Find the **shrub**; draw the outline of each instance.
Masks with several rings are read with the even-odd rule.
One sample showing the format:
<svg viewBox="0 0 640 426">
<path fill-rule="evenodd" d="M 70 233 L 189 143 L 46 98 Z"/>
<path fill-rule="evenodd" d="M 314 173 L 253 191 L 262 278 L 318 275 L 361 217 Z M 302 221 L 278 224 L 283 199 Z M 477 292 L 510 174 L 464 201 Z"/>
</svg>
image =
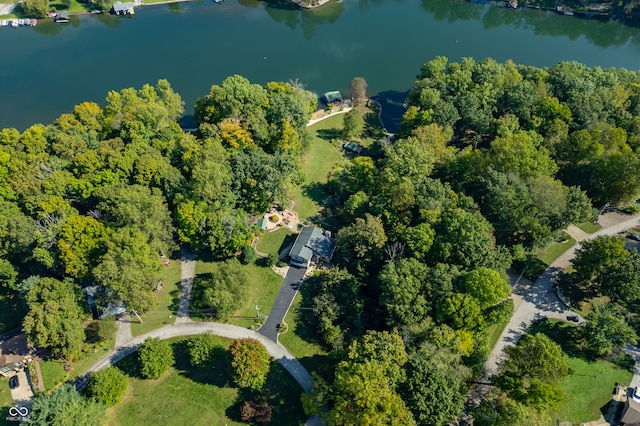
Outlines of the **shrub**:
<svg viewBox="0 0 640 426">
<path fill-rule="evenodd" d="M 193 336 L 187 340 L 187 346 L 191 365 L 196 366 L 201 365 L 211 359 L 216 349 L 220 347 L 219 339 L 215 336 L 208 333 Z"/>
<path fill-rule="evenodd" d="M 264 257 L 263 257 L 261 261 L 263 266 L 266 267 L 270 268 L 274 266 L 278 261 L 278 256 L 272 253 L 271 253 Z"/>
<path fill-rule="evenodd" d="M 108 407 L 118 404 L 126 393 L 128 385 L 128 380 L 125 374 L 120 370 L 114 367 L 110 367 L 96 372 L 91 375 L 88 385 L 87 391 L 89 395 L 99 402 Z"/>
<path fill-rule="evenodd" d="M 267 350 L 261 342 L 252 338 L 235 339 L 230 348 L 232 359 L 231 364 L 233 369 L 234 381 L 239 387 L 248 388 L 255 391 L 259 390 L 264 386 L 270 367 L 271 359 Z"/>
<path fill-rule="evenodd" d="M 140 372 L 143 378 L 158 378 L 170 368 L 175 363 L 173 349 L 169 342 L 156 338 L 147 338 L 138 351 L 138 357 L 140 365 Z"/>
<path fill-rule="evenodd" d="M 261 424 L 267 424 L 271 422 L 272 418 L 272 410 L 270 406 L 266 405 L 259 405 L 253 401 L 245 401 L 242 405 L 240 410 L 241 412 L 241 420 L 244 422 L 251 422 Z"/>
<path fill-rule="evenodd" d="M 257 257 L 255 250 L 252 246 L 248 245 L 246 245 L 242 250 L 242 252 L 240 258 L 241 262 L 245 265 L 255 262 Z"/>
</svg>

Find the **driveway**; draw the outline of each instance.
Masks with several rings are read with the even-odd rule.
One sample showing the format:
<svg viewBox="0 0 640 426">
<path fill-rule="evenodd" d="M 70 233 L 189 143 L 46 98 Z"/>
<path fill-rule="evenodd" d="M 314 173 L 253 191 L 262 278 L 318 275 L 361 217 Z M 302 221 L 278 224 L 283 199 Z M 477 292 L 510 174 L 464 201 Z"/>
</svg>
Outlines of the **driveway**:
<svg viewBox="0 0 640 426">
<path fill-rule="evenodd" d="M 278 342 L 278 325 L 282 323 L 285 317 L 303 279 L 307 269 L 305 268 L 290 267 L 281 286 L 280 290 L 266 321 L 258 331 L 261 334 L 276 343 Z"/>
<path fill-rule="evenodd" d="M 26 407 L 30 410 L 32 403 L 32 399 L 34 396 L 30 383 L 24 370 L 20 370 L 17 374 L 19 382 L 19 387 L 15 389 L 11 389 L 11 393 L 14 403 L 16 407 Z"/>
</svg>

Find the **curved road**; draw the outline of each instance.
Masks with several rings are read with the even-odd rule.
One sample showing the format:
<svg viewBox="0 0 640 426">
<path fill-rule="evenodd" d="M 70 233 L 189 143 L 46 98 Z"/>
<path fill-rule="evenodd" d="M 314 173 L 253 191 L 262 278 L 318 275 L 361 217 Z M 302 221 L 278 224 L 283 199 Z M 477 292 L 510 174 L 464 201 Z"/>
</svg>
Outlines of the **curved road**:
<svg viewBox="0 0 640 426">
<path fill-rule="evenodd" d="M 486 383 L 490 382 L 490 377 L 498 372 L 498 366 L 504 355 L 504 348 L 508 345 L 515 345 L 533 322 L 540 318 L 552 318 L 566 320 L 565 306 L 561 303 L 553 291 L 553 283 L 563 269 L 569 266 L 577 250 L 581 247 L 580 242 L 586 240 L 606 235 L 610 236 L 623 232 L 640 224 L 640 213 L 623 221 L 598 231 L 592 234 L 586 234 L 574 226 L 570 226 L 566 231 L 578 242 L 556 259 L 540 276 L 533 284 L 526 280 L 512 279 L 513 296 L 515 308 L 512 316 L 492 350 L 485 364 L 484 371 L 477 381 Z M 487 394 L 489 387 L 481 385 L 473 385 L 467 396 L 466 406 L 470 408 L 478 406 L 482 398 Z M 636 364 L 636 372 L 640 372 L 640 367 Z M 633 380 L 640 382 L 640 377 Z M 636 359 L 640 361 L 640 356 Z M 580 322 L 584 321 L 581 317 Z"/>
</svg>

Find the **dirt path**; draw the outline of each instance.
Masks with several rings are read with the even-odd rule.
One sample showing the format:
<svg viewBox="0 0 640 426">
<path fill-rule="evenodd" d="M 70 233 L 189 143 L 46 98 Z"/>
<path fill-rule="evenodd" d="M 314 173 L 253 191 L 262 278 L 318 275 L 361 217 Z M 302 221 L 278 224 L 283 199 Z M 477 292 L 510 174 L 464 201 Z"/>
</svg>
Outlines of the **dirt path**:
<svg viewBox="0 0 640 426">
<path fill-rule="evenodd" d="M 117 329 L 115 339 L 115 347 L 119 347 L 127 342 L 132 339 L 131 322 L 131 317 L 127 314 L 122 314 L 118 316 L 116 324 L 117 324 Z"/>
</svg>

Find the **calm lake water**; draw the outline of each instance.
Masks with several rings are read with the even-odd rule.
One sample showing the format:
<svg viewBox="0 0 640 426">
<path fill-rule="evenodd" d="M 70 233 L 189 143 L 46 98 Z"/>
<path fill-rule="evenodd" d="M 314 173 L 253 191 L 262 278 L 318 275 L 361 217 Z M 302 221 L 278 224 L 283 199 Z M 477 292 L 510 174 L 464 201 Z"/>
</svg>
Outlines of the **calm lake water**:
<svg viewBox="0 0 640 426">
<path fill-rule="evenodd" d="M 640 69 L 640 30 L 616 22 L 604 23 L 527 9 L 512 10 L 449 0 L 344 0 L 328 4 L 316 10 L 304 11 L 273 6 L 252 0 L 228 0 L 221 4 L 205 1 L 140 7 L 134 17 L 94 16 L 74 17 L 69 24 L 55 24 L 41 20 L 36 28 L 0 28 L 0 128 L 15 127 L 22 129 L 36 122 L 48 123 L 80 102 L 90 100 L 103 104 L 107 91 L 168 79 L 185 101 L 188 114 L 197 98 L 207 93 L 211 85 L 220 83 L 226 76 L 237 73 L 259 83 L 275 80 L 298 79 L 318 93 L 336 89 L 346 91 L 353 76 L 363 76 L 369 82 L 369 94 L 403 92 L 409 89 L 421 65 L 439 54 L 456 61 L 467 55 L 479 59 L 490 56 L 500 61 L 512 58 L 515 62 L 539 66 L 550 66 L 562 60 L 577 60 L 589 65 Z"/>
</svg>

